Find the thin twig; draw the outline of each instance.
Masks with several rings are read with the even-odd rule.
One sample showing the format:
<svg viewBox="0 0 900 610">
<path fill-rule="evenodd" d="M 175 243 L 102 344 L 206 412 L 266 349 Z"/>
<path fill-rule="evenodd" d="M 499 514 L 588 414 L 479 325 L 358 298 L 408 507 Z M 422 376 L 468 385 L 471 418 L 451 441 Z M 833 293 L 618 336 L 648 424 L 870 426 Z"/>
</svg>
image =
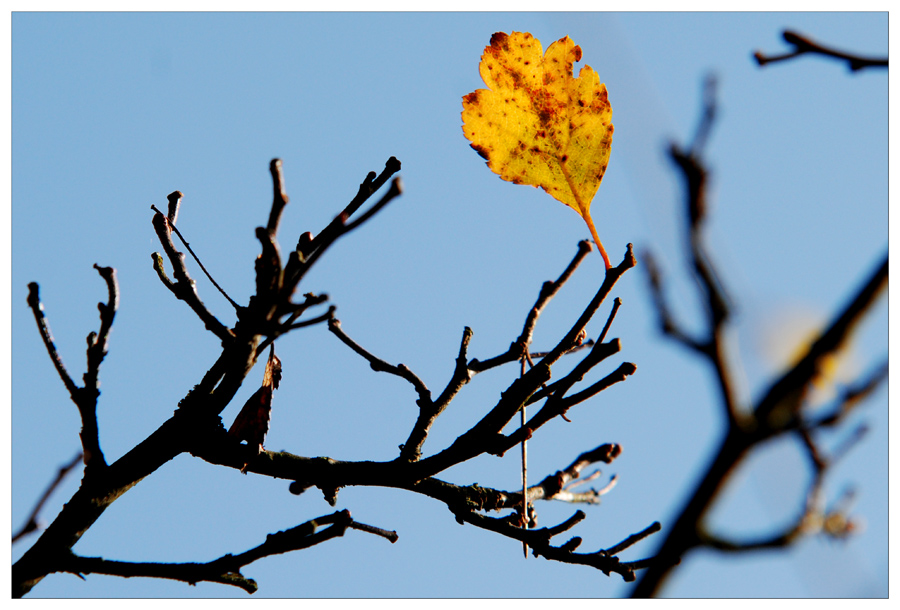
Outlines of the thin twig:
<svg viewBox="0 0 900 610">
<path fill-rule="evenodd" d="M 420 378 L 416 375 L 405 365 L 392 365 L 370 353 L 353 340 L 343 331 L 340 321 L 334 318 L 328 318 L 328 329 L 346 345 L 369 362 L 371 368 L 378 372 L 386 372 L 400 377 L 412 384 L 419 396 L 419 402 L 426 405 L 431 403 L 431 392 Z"/>
<path fill-rule="evenodd" d="M 525 530 L 529 529 L 528 506 L 527 465 L 527 435 L 522 438 L 520 445 L 521 447 L 521 472 L 522 494 L 522 523 Z M 526 424 L 526 405 L 522 404 L 520 411 L 520 424 L 523 429 Z M 525 374 L 526 358 L 521 358 L 520 372 L 520 376 Z M 522 545 L 524 558 L 527 558 L 528 550 L 527 542 L 523 540 Z"/>
<path fill-rule="evenodd" d="M 401 447 L 399 459 L 410 462 L 418 460 L 421 456 L 422 448 L 430 430 L 436 419 L 446 408 L 461 389 L 466 384 L 472 379 L 472 373 L 468 367 L 468 359 L 467 352 L 469 343 L 473 335 L 472 328 L 465 327 L 463 333 L 453 373 L 449 382 L 438 398 L 429 404 L 419 405 L 420 409 L 416 422 L 407 440 Z"/>
<path fill-rule="evenodd" d="M 583 240 L 578 243 L 578 249 L 574 257 L 556 281 L 548 281 L 543 284 L 536 301 L 526 317 L 522 332 L 518 338 L 512 343 L 507 351 L 497 356 L 484 360 L 473 359 L 467 367 L 475 373 L 484 371 L 499 365 L 518 360 L 524 354 L 528 353 L 537 321 L 543 310 L 560 289 L 569 279 L 580 264 L 591 250 L 590 241 Z M 549 352 L 538 354 L 542 357 L 546 356 Z"/>
<path fill-rule="evenodd" d="M 27 299 L 28 304 L 32 311 L 34 316 L 41 336 L 51 360 L 66 388 L 74 400 L 79 389 L 73 381 L 60 357 L 54 342 L 39 294 L 39 285 L 35 282 L 28 283 L 29 293 Z"/>
<path fill-rule="evenodd" d="M 605 550 L 605 552 L 611 555 L 614 555 L 631 546 L 651 535 L 661 530 L 661 525 L 659 522 L 655 522 L 643 530 L 629 536 L 619 543 Z"/>
<path fill-rule="evenodd" d="M 83 557 L 71 553 L 60 561 L 59 570 L 80 575 L 94 573 L 126 577 L 140 577 L 163 578 L 185 582 L 192 585 L 198 582 L 212 582 L 236 586 L 251 594 L 258 589 L 255 581 L 242 575 L 240 569 L 264 557 L 305 549 L 344 535 L 346 529 L 350 528 L 384 537 L 393 542 L 397 539 L 396 533 L 353 521 L 349 512 L 345 510 L 308 521 L 291 529 L 268 535 L 264 543 L 245 552 L 236 555 L 228 554 L 206 563 L 168 563 L 112 561 L 97 557 Z M 321 526 L 330 526 L 320 531 Z"/>
<path fill-rule="evenodd" d="M 242 307 L 236 303 L 213 278 L 199 259 L 183 236 L 174 224 L 168 221 L 168 217 L 164 216 L 166 218 L 168 225 L 174 232 L 197 263 L 203 272 L 214 286 L 238 312 Z M 151 204 L 151 209 L 159 214 L 163 214 L 155 205 Z"/>
<path fill-rule="evenodd" d="M 60 485 L 65 478 L 78 464 L 82 462 L 83 453 L 79 452 L 70 462 L 60 467 L 56 477 L 48 486 L 34 507 L 25 523 L 12 537 L 13 544 L 29 533 L 38 530 L 41 526 L 38 520 L 38 517 L 44 505 L 51 495 Z"/>
<path fill-rule="evenodd" d="M 267 224 L 266 228 L 270 235 L 274 238 L 277 232 L 282 212 L 289 201 L 289 199 L 284 190 L 284 179 L 282 171 L 282 160 L 275 158 L 270 163 L 270 172 L 272 176 L 273 186 L 273 202 Z"/>
<path fill-rule="evenodd" d="M 393 544 L 400 538 L 395 530 L 387 530 L 373 526 L 361 523 L 352 520 L 349 526 L 351 529 L 355 529 L 380 536 L 385 538 Z"/>
<path fill-rule="evenodd" d="M 786 29 L 782 35 L 784 40 L 794 47 L 793 51 L 781 55 L 767 56 L 760 51 L 754 52 L 754 57 L 760 66 L 790 59 L 806 54 L 815 54 L 847 62 L 848 67 L 852 72 L 871 67 L 880 68 L 888 68 L 888 58 L 878 58 L 866 57 L 835 50 L 815 42 L 803 35 Z"/>
<path fill-rule="evenodd" d="M 318 234 L 314 237 L 306 233 L 301 235 L 294 253 L 292 253 L 285 268 L 284 290 L 291 294 L 303 277 L 328 248 L 339 238 L 364 222 L 363 217 L 347 225 L 349 218 L 392 176 L 400 170 L 402 164 L 394 157 L 390 157 L 386 163 L 383 171 L 377 177 L 374 172 L 369 172 L 352 201 Z M 401 193 L 401 183 L 395 180 L 390 190 L 373 208 L 363 215 L 367 221 L 376 212 L 381 210 L 386 204 Z"/>
<path fill-rule="evenodd" d="M 156 211 L 152 221 L 154 228 L 166 254 L 173 267 L 174 282 L 168 280 L 163 270 L 161 257 L 157 254 L 153 254 L 154 267 L 166 287 L 178 298 L 186 302 L 204 323 L 206 328 L 212 332 L 224 343 L 230 343 L 234 338 L 234 333 L 218 320 L 205 306 L 198 295 L 194 281 L 190 276 L 184 264 L 184 255 L 175 249 L 171 236 L 171 231 L 174 227 L 170 225 L 166 216 L 153 206 L 150 207 Z"/>
</svg>

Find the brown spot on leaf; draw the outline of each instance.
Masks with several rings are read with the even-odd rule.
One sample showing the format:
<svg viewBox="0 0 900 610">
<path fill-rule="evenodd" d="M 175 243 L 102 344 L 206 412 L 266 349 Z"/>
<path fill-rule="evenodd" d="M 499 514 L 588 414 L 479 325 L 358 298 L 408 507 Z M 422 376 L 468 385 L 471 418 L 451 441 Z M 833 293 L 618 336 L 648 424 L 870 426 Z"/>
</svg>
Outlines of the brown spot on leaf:
<svg viewBox="0 0 900 610">
<path fill-rule="evenodd" d="M 469 145 L 482 157 L 486 160 L 490 161 L 490 151 L 484 147 L 480 145 L 474 143 Z"/>
<path fill-rule="evenodd" d="M 491 47 L 504 50 L 508 50 L 508 41 L 509 37 L 506 33 L 502 32 L 497 32 L 492 35 L 490 43 Z"/>
</svg>

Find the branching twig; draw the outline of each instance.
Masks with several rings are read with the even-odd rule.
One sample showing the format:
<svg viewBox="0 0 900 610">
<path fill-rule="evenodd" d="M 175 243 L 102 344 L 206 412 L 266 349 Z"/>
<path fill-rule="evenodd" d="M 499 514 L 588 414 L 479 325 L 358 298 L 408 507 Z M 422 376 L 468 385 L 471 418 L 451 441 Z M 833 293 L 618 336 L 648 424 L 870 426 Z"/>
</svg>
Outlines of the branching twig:
<svg viewBox="0 0 900 610">
<path fill-rule="evenodd" d="M 618 349 L 618 340 L 604 342 L 620 302 L 616 301 L 598 342 L 584 341 L 585 328 L 621 275 L 635 264 L 630 243 L 621 265 L 607 270 L 604 281 L 571 329 L 503 394 L 495 407 L 455 442 L 427 459 L 418 459 L 432 423 L 478 370 L 478 361 L 467 358 L 472 331 L 465 329 L 451 380 L 435 401 L 423 381 L 404 365 L 390 365 L 352 341 L 333 317 L 333 305 L 326 314 L 300 321 L 299 316 L 310 306 L 322 303 L 327 297 L 308 294 L 302 304 L 289 301 L 303 274 L 336 239 L 364 223 L 401 192 L 397 178 L 383 198 L 352 221 L 347 220 L 400 166 L 392 157 L 381 176 L 368 175 L 351 204 L 315 238 L 305 233 L 283 268 L 274 234 L 287 199 L 278 162 L 270 164 L 275 194 L 268 224 L 256 230 L 263 249 L 256 266 L 256 291 L 247 307 L 239 308 L 235 329 L 227 329 L 205 308 L 184 265 L 184 255 L 175 250 L 172 237 L 181 194 L 170 196 L 168 216 L 155 208 L 153 224 L 173 268 L 173 281 L 166 276 L 160 254 L 154 254 L 154 265 L 163 284 L 191 307 L 222 342 L 222 352 L 201 380 L 180 402 L 174 416 L 95 478 L 90 486 L 83 485 L 33 546 L 13 565 L 13 595 L 23 596 L 51 571 L 169 578 L 191 583 L 206 581 L 227 583 L 252 592 L 257 585 L 240 573 L 242 567 L 262 557 L 305 548 L 342 534 L 349 527 L 396 541 L 396 532 L 352 521 L 346 510 L 268 537 L 263 544 L 244 553 L 201 564 L 128 563 L 73 555 L 70 549 L 114 500 L 175 456 L 185 451 L 213 463 L 290 481 L 293 494 L 317 486 L 333 504 L 339 488 L 352 485 L 382 486 L 408 490 L 444 501 L 458 518 L 528 544 L 539 555 L 559 561 L 589 565 L 608 573 L 618 572 L 627 580 L 649 560 L 623 563 L 605 551 L 583 554 L 575 553 L 580 537 L 554 547 L 549 538 L 570 529 L 585 516 L 580 512 L 553 528 L 527 529 L 515 518 L 492 519 L 474 511 L 521 507 L 526 498 L 592 502 L 603 492 L 575 494 L 560 487 L 579 480 L 582 469 L 594 461 L 611 461 L 618 453 L 618 445 L 607 445 L 581 455 L 571 466 L 534 487 L 513 493 L 471 485 L 462 487 L 435 479 L 432 475 L 497 447 L 500 431 L 550 377 L 550 367 L 563 355 L 588 345 L 591 349 L 564 385 L 556 385 L 560 398 L 587 370 Z M 262 451 L 249 461 L 241 446 L 229 439 L 218 416 L 238 391 L 260 352 L 285 332 L 327 320 L 332 333 L 367 360 L 373 369 L 400 376 L 412 384 L 418 395 L 419 417 L 398 459 L 387 462 L 343 462 L 327 458 L 305 458 L 285 452 Z M 546 283 L 509 355 L 531 362 L 529 345 L 538 316 L 549 301 L 570 276 L 590 248 L 585 242 L 557 282 Z M 101 307 L 101 331 L 90 337 L 89 372 L 96 372 L 103 355 L 117 297 L 112 271 L 98 267 L 110 286 L 110 303 Z M 78 392 L 58 358 L 43 317 L 35 284 L 29 297 L 49 351 L 64 380 Z M 592 395 L 613 381 L 610 375 L 574 397 Z M 314 527 L 331 523 L 330 527 L 317 532 Z"/>
<path fill-rule="evenodd" d="M 393 542 L 397 540 L 396 533 L 353 521 L 349 512 L 345 510 L 311 520 L 291 529 L 268 535 L 265 542 L 256 547 L 238 555 L 228 554 L 207 563 L 168 563 L 112 561 L 97 557 L 84 557 L 72 554 L 62 560 L 58 570 L 79 575 L 94 573 L 126 577 L 147 577 L 177 580 L 193 585 L 199 582 L 212 582 L 236 586 L 251 594 L 258 589 L 256 582 L 242 575 L 240 569 L 262 558 L 312 547 L 333 538 L 343 536 L 348 527 L 384 537 Z M 320 526 L 330 525 L 326 529 L 319 531 Z"/>
<path fill-rule="evenodd" d="M 107 303 L 97 303 L 100 314 L 100 326 L 98 332 L 90 332 L 87 337 L 87 370 L 83 376 L 85 387 L 78 387 L 70 377 L 56 349 L 40 300 L 38 283 L 29 283 L 29 293 L 27 301 L 37 322 L 38 328 L 52 361 L 78 409 L 82 422 L 81 438 L 86 472 L 92 476 L 96 470 L 107 466 L 104 456 L 100 447 L 98 426 L 96 416 L 97 400 L 99 396 L 99 368 L 107 353 L 108 338 L 118 305 L 118 288 L 114 269 L 109 267 L 101 267 L 95 264 L 95 268 L 107 284 L 109 299 Z"/>
<path fill-rule="evenodd" d="M 421 456 L 422 448 L 433 423 L 449 404 L 463 386 L 471 380 L 473 374 L 468 367 L 468 358 L 467 354 L 468 346 L 473 334 L 471 328 L 465 327 L 463 334 L 458 355 L 456 359 L 454 371 L 446 387 L 436 400 L 425 403 L 419 403 L 419 414 L 416 422 L 407 440 L 401 447 L 399 459 L 405 461 L 417 461 Z"/>
<path fill-rule="evenodd" d="M 175 225 L 173 219 L 177 217 L 178 209 L 177 203 L 173 208 L 172 202 L 173 198 L 179 201 L 182 196 L 181 191 L 175 191 L 169 195 L 170 204 L 168 209 L 170 216 L 166 216 L 170 229 L 175 233 L 201 269 L 213 285 L 238 312 L 240 307 L 224 290 L 214 279 L 199 259 L 181 233 Z M 161 216 L 162 212 L 151 203 L 151 209 Z M 176 270 L 176 279 L 178 274 Z"/>
<path fill-rule="evenodd" d="M 174 282 L 167 279 L 162 264 L 162 259 L 158 253 L 153 253 L 154 267 L 166 287 L 179 299 L 185 301 L 204 323 L 206 328 L 212 332 L 224 343 L 230 343 L 234 338 L 234 333 L 226 327 L 208 310 L 200 299 L 196 289 L 195 283 L 188 273 L 184 263 L 184 255 L 176 250 L 171 238 L 171 231 L 174 227 L 170 225 L 166 216 L 153 206 L 150 207 L 156 211 L 153 220 L 153 225 L 162 244 L 163 248 L 173 267 Z"/>
<path fill-rule="evenodd" d="M 356 197 L 314 238 L 306 234 L 302 235 L 285 268 L 284 290 L 288 295 L 292 294 L 298 283 L 323 253 L 341 236 L 358 227 L 402 192 L 401 183 L 397 180 L 393 181 L 391 188 L 380 201 L 358 219 L 347 225 L 349 218 L 392 176 L 400 170 L 402 164 L 394 157 L 390 157 L 386 163 L 383 172 L 377 176 L 371 171 L 360 186 Z"/>
<path fill-rule="evenodd" d="M 888 68 L 888 58 L 876 58 L 864 57 L 835 50 L 817 43 L 805 36 L 789 30 L 785 30 L 782 35 L 784 40 L 794 47 L 793 51 L 781 55 L 767 56 L 760 51 L 754 52 L 754 57 L 760 66 L 770 63 L 782 61 L 806 54 L 814 54 L 832 58 L 842 61 L 846 61 L 849 69 L 854 72 L 869 67 L 882 68 Z"/>
<path fill-rule="evenodd" d="M 467 366 L 475 374 L 503 364 L 516 361 L 528 353 L 536 323 L 543 310 L 560 289 L 568 280 L 590 251 L 592 247 L 588 240 L 583 240 L 578 243 L 578 249 L 573 259 L 556 281 L 548 281 L 543 284 L 537 300 L 527 316 L 521 333 L 518 339 L 512 343 L 507 351 L 497 356 L 484 360 L 473 359 Z M 545 352 L 542 356 L 548 355 Z"/>
<path fill-rule="evenodd" d="M 809 432 L 813 428 L 834 423 L 841 417 L 840 409 L 824 418 L 807 422 L 801 410 L 808 387 L 817 374 L 825 357 L 835 352 L 845 341 L 887 283 L 887 257 L 832 324 L 809 349 L 808 353 L 793 367 L 769 387 L 752 411 L 739 410 L 725 343 L 724 326 L 729 314 L 729 302 L 704 246 L 701 230 L 705 213 L 706 170 L 700 159 L 698 147 L 707 138 L 698 134 L 692 149 L 686 153 L 673 144 L 670 153 L 686 180 L 690 247 L 692 270 L 705 297 L 708 338 L 704 340 L 693 340 L 674 323 L 662 293 L 659 273 L 650 256 L 648 265 L 652 294 L 664 332 L 700 354 L 714 366 L 721 400 L 728 417 L 728 428 L 711 463 L 663 542 L 657 556 L 633 591 L 634 597 L 648 597 L 656 594 L 674 565 L 692 548 L 703 546 L 725 550 L 745 550 L 786 545 L 800 535 L 810 531 L 810 523 L 824 521 L 817 503 L 823 478 L 829 463 L 814 444 Z M 727 541 L 706 531 L 702 522 L 709 508 L 724 486 L 735 466 L 754 448 L 767 439 L 785 433 L 798 433 L 806 446 L 815 470 L 804 511 L 795 524 L 783 532 L 763 539 L 741 543 Z M 709 92 L 700 129 L 707 131 L 714 112 Z M 877 375 L 871 381 L 877 385 Z"/>
<path fill-rule="evenodd" d="M 550 379 L 550 366 L 572 348 L 583 335 L 584 329 L 622 274 L 635 265 L 631 243 L 628 245 L 624 259 L 618 266 L 607 270 L 604 281 L 575 324 L 550 352 L 523 375 L 515 380 L 502 395 L 500 401 L 478 422 L 458 438 L 446 449 L 417 463 L 427 477 L 452 465 L 478 455 L 487 450 L 500 456 L 508 447 L 500 431 L 519 411 L 533 393 Z"/>
<path fill-rule="evenodd" d="M 528 501 L 540 499 L 599 503 L 599 494 L 588 493 L 578 495 L 563 491 L 569 484 L 579 480 L 582 471 L 590 465 L 599 462 L 610 464 L 621 454 L 622 449 L 620 445 L 613 443 L 608 443 L 582 454 L 571 464 L 567 468 L 547 477 L 538 484 L 528 489 Z"/>
</svg>

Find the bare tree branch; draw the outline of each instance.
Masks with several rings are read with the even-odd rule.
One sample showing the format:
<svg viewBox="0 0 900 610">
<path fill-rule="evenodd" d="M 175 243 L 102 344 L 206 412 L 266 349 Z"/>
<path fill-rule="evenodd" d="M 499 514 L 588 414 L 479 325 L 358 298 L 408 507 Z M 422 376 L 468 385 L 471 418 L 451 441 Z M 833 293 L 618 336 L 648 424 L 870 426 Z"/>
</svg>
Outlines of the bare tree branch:
<svg viewBox="0 0 900 610">
<path fill-rule="evenodd" d="M 273 159 L 270 163 L 270 172 L 272 176 L 273 184 L 273 201 L 266 229 L 274 239 L 278 229 L 282 212 L 284 208 L 288 203 L 289 199 L 284 190 L 284 180 L 282 170 L 282 163 L 281 159 Z"/>
<path fill-rule="evenodd" d="M 75 399 L 78 389 L 68 372 L 58 352 L 53 339 L 40 297 L 39 286 L 35 281 L 28 284 L 29 291 L 27 302 L 33 313 L 41 336 L 52 362 L 70 395 Z"/>
<path fill-rule="evenodd" d="M 432 404 L 431 393 L 423 381 L 404 364 L 392 365 L 370 353 L 349 337 L 344 331 L 339 320 L 332 318 L 328 321 L 328 329 L 346 345 L 369 362 L 371 369 L 377 372 L 386 372 L 400 377 L 412 384 L 419 397 L 417 404 L 422 408 L 427 408 Z"/>
<path fill-rule="evenodd" d="M 658 271 L 649 256 L 651 291 L 664 332 L 701 355 L 713 365 L 722 403 L 728 417 L 728 428 L 711 463 L 665 538 L 656 556 L 632 592 L 633 597 L 649 597 L 657 594 L 674 565 L 692 549 L 699 546 L 728 550 L 767 548 L 788 544 L 801 534 L 808 532 L 810 519 L 818 519 L 822 514 L 811 508 L 810 499 L 800 519 L 785 531 L 763 539 L 741 543 L 727 541 L 706 531 L 703 524 L 704 517 L 736 466 L 752 450 L 769 438 L 786 433 L 798 433 L 807 446 L 816 471 L 808 498 L 816 498 L 828 464 L 813 443 L 808 430 L 826 423 L 827 419 L 807 422 L 801 410 L 808 387 L 817 374 L 824 357 L 835 352 L 848 338 L 853 328 L 865 314 L 887 283 L 887 258 L 855 295 L 850 303 L 797 364 L 771 385 L 752 411 L 740 411 L 732 380 L 732 367 L 726 359 L 727 348 L 724 331 L 730 308 L 728 299 L 704 245 L 701 231 L 705 214 L 704 194 L 707 173 L 696 147 L 708 138 L 705 133 L 696 137 L 694 146 L 687 154 L 674 144 L 670 152 L 685 179 L 692 270 L 705 299 L 708 339 L 693 340 L 674 323 L 662 293 Z M 710 83 L 706 86 L 705 107 L 699 130 L 709 132 L 709 123 L 715 115 Z M 829 416 L 835 421 L 840 417 L 839 413 Z"/>
<path fill-rule="evenodd" d="M 170 459 L 185 451 L 212 463 L 289 481 L 292 494 L 316 486 L 333 505 L 340 488 L 351 485 L 382 486 L 408 490 L 444 501 L 458 518 L 529 544 L 539 555 L 571 563 L 582 563 L 632 579 L 636 563 L 624 564 L 607 552 L 575 554 L 579 540 L 573 539 L 559 547 L 550 544 L 550 538 L 572 527 L 583 517 L 583 512 L 552 528 L 527 529 L 516 513 L 501 519 L 488 518 L 473 511 L 521 508 L 525 497 L 595 502 L 603 492 L 593 490 L 577 494 L 562 490 L 562 485 L 593 480 L 595 475 L 581 479 L 581 470 L 593 461 L 611 461 L 618 453 L 617 445 L 607 445 L 583 454 L 571 466 L 522 494 L 473 486 L 458 486 L 432 478 L 435 473 L 497 448 L 501 429 L 550 377 L 550 368 L 560 357 L 586 345 L 592 347 L 565 384 L 554 386 L 561 396 L 593 366 L 618 350 L 618 340 L 603 343 L 620 303 L 617 299 L 601 333 L 601 342 L 584 341 L 585 327 L 622 274 L 635 264 L 630 243 L 620 266 L 607 270 L 601 287 L 571 329 L 503 394 L 498 404 L 455 442 L 427 458 L 418 459 L 431 425 L 478 369 L 478 360 L 469 361 L 467 351 L 472 332 L 465 329 L 451 379 L 436 401 L 423 381 L 406 366 L 388 364 L 351 340 L 333 317 L 334 307 L 318 317 L 299 321 L 300 314 L 328 297 L 307 293 L 303 302 L 294 304 L 290 299 L 304 273 L 333 241 L 364 223 L 401 192 L 397 178 L 383 198 L 349 223 L 348 219 L 400 166 L 392 157 L 379 177 L 370 174 L 344 212 L 315 238 L 305 233 L 284 267 L 274 235 L 286 200 L 279 163 L 270 164 L 275 195 L 267 226 L 256 229 L 262 251 L 256 262 L 256 290 L 247 307 L 239 307 L 235 329 L 226 329 L 202 304 L 184 265 L 184 256 L 175 250 L 171 237 L 182 194 L 172 193 L 167 217 L 157 210 L 152 223 L 174 270 L 174 281 L 167 278 L 160 254 L 154 254 L 154 266 L 163 284 L 190 306 L 222 342 L 222 352 L 197 385 L 180 401 L 173 417 L 96 477 L 87 479 L 35 544 L 13 565 L 13 595 L 22 597 L 46 575 L 56 571 L 170 578 L 187 582 L 215 581 L 255 591 L 255 583 L 240 573 L 241 567 L 263 556 L 304 548 L 341 534 L 348 526 L 395 541 L 397 533 L 351 520 L 348 513 L 335 513 L 328 530 L 311 532 L 310 523 L 270 536 L 265 543 L 237 556 L 228 555 L 204 564 L 129 563 L 73 555 L 70 549 L 115 500 Z M 227 435 L 218 416 L 235 395 L 263 349 L 291 330 L 327 320 L 334 335 L 367 360 L 372 368 L 399 376 L 411 383 L 418 394 L 419 416 L 398 459 L 387 462 L 343 462 L 327 458 L 305 458 L 285 452 L 262 451 L 248 459 L 245 448 Z M 590 249 L 585 241 L 557 282 L 546 282 L 510 354 L 529 359 L 531 337 L 540 312 L 577 267 Z M 101 331 L 90 336 L 88 381 L 96 378 L 118 297 L 112 269 L 98 268 L 110 288 L 110 304 L 101 305 Z M 52 358 L 55 354 L 34 284 L 29 299 Z M 613 382 L 610 376 L 573 397 L 579 402 Z M 64 380 L 69 378 L 57 357 Z"/>
<path fill-rule="evenodd" d="M 168 215 L 165 217 L 168 222 L 168 226 L 177 236 L 197 263 L 198 265 L 213 285 L 238 312 L 240 307 L 225 291 L 215 280 L 207 270 L 181 233 L 174 224 L 174 219 L 177 218 L 179 208 L 180 200 L 183 196 L 180 191 L 175 191 L 169 195 Z M 162 216 L 162 212 L 152 204 L 151 209 Z M 176 269 L 176 278 L 178 277 L 178 273 Z M 166 244 L 164 243 L 164 249 Z"/>
<path fill-rule="evenodd" d="M 153 218 L 153 225 L 162 244 L 163 248 L 173 267 L 174 282 L 167 279 L 163 270 L 161 256 L 155 252 L 153 256 L 155 269 L 166 287 L 179 299 L 185 301 L 204 323 L 206 328 L 212 332 L 224 343 L 234 340 L 234 333 L 226 327 L 208 310 L 200 299 L 194 281 L 190 276 L 184 264 L 184 255 L 176 250 L 171 238 L 171 232 L 174 227 L 170 225 L 166 216 L 153 206 L 150 207 L 156 212 Z"/>
<path fill-rule="evenodd" d="M 56 349 L 40 300 L 38 283 L 29 283 L 28 303 L 32 310 L 47 351 L 79 412 L 82 422 L 81 437 L 86 474 L 92 476 L 95 471 L 107 466 L 99 441 L 99 434 L 96 416 L 97 400 L 99 396 L 99 368 L 107 353 L 108 338 L 118 305 L 118 288 L 114 268 L 95 266 L 107 285 L 109 296 L 108 303 L 97 303 L 100 314 L 100 326 L 98 332 L 90 332 L 87 337 L 87 370 L 83 376 L 84 386 L 79 388 L 70 377 Z"/>
<path fill-rule="evenodd" d="M 108 560 L 98 557 L 84 557 L 72 554 L 62 560 L 58 570 L 79 575 L 94 573 L 125 577 L 140 577 L 161 578 L 181 581 L 193 585 L 199 582 L 212 582 L 236 586 L 251 594 L 258 589 L 255 581 L 242 575 L 240 569 L 264 557 L 305 549 L 343 535 L 348 528 L 371 533 L 396 541 L 396 533 L 356 522 L 351 517 L 349 511 L 344 510 L 308 521 L 291 529 L 268 535 L 265 542 L 254 548 L 236 555 L 228 554 L 207 563 L 179 563 L 127 562 Z M 330 525 L 320 532 L 321 526 Z"/>
</svg>

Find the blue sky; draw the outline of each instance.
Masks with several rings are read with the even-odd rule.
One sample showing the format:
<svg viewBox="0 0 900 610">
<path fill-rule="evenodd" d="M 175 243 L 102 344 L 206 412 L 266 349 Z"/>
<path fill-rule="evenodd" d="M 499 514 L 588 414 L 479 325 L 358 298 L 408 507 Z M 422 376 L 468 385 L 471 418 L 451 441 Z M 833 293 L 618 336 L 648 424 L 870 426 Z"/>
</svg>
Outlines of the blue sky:
<svg viewBox="0 0 900 610">
<path fill-rule="evenodd" d="M 542 284 L 560 273 L 588 233 L 581 219 L 540 190 L 506 183 L 489 171 L 461 134 L 461 97 L 481 86 L 478 61 L 493 32 L 529 31 L 545 45 L 568 34 L 607 86 L 616 128 L 610 165 L 591 210 L 612 261 L 620 261 L 627 243 L 653 248 L 667 275 L 677 314 L 693 329 L 701 320 L 679 242 L 681 185 L 663 151 L 668 142 L 690 139 L 698 120 L 703 79 L 711 70 L 718 76 L 720 113 L 705 155 L 713 172 L 708 239 L 737 308 L 734 360 L 742 363 L 741 394 L 748 403 L 779 370 L 760 345 L 783 318 L 825 321 L 883 256 L 888 243 L 888 78 L 885 70 L 851 74 L 839 63 L 811 57 L 759 69 L 750 54 L 786 50 L 779 33 L 789 27 L 840 48 L 877 56 L 888 53 L 888 14 L 700 13 L 299 13 L 16 13 L 12 19 L 12 526 L 17 528 L 57 468 L 78 452 L 80 421 L 41 344 L 25 300 L 28 282 L 37 281 L 60 353 L 75 378 L 84 371 L 84 336 L 98 326 L 96 305 L 107 293 L 92 264 L 116 267 L 122 299 L 101 373 L 100 439 L 108 461 L 116 459 L 158 427 L 214 360 L 218 341 L 156 279 L 149 254 L 161 249 L 152 229 L 150 204 L 162 207 L 173 189 L 185 193 L 178 225 L 218 282 L 239 302 L 253 289 L 254 228 L 265 223 L 271 201 L 269 159 L 282 158 L 289 203 L 279 231 L 284 250 L 305 230 L 318 231 L 352 198 L 365 174 L 397 156 L 406 193 L 360 230 L 339 242 L 306 279 L 304 290 L 329 293 L 346 333 L 388 362 L 408 364 L 434 391 L 447 383 L 464 325 L 475 330 L 469 356 L 484 358 L 501 353 L 516 336 Z M 710 369 L 657 334 L 643 271 L 635 268 L 615 288 L 623 303 L 611 332 L 624 344 L 618 360 L 637 363 L 637 374 L 540 431 L 529 445 L 530 471 L 540 478 L 603 442 L 621 442 L 624 453 L 604 474 L 618 474 L 619 484 L 575 531 L 587 550 L 609 546 L 655 521 L 669 525 L 723 430 Z M 262 560 L 243 570 L 260 584 L 259 597 L 606 597 L 627 594 L 628 584 L 585 568 L 523 558 L 518 543 L 456 522 L 443 505 L 403 491 L 353 488 L 341 490 L 338 503 L 360 521 L 399 531 L 397 544 L 359 532 L 306 551 Z M 293 497 L 283 482 L 241 474 L 180 455 L 113 504 L 74 549 L 81 554 L 136 561 L 203 561 L 258 545 L 267 534 L 333 511 L 316 492 Z M 869 436 L 834 469 L 826 491 L 832 499 L 852 484 L 867 529 L 845 544 L 811 538 L 786 552 L 733 557 L 697 552 L 676 571 L 665 593 L 675 596 L 886 596 L 888 579 L 888 396 L 884 387 L 851 420 L 869 424 Z M 392 459 L 416 418 L 415 393 L 403 380 L 377 373 L 319 326 L 278 341 L 285 377 L 274 399 L 269 449 L 349 460 Z M 790 442 L 775 442 L 740 470 L 712 517 L 717 528 L 736 535 L 772 532 L 798 512 L 808 475 L 802 455 Z M 241 590 L 215 585 L 54 574 L 33 592 L 46 597 L 246 597 Z M 444 447 L 480 417 L 517 373 L 513 366 L 478 376 L 436 424 L 425 453 Z M 590 256 L 540 320 L 534 346 L 539 350 L 567 330 L 602 278 L 600 256 Z M 452 482 L 516 488 L 519 458 L 512 452 L 505 458 L 483 457 L 445 473 Z M 883 298 L 857 337 L 853 363 L 864 372 L 887 355 L 887 302 Z M 232 310 L 191 264 L 203 300 L 228 324 Z M 263 376 L 259 365 L 223 416 L 227 426 Z M 539 504 L 541 526 L 562 521 L 576 509 L 568 504 Z M 53 496 L 44 518 L 50 520 L 78 485 L 76 476 Z M 628 560 L 648 556 L 662 539 L 658 535 L 622 554 Z M 599 334 L 607 308 L 588 330 Z M 13 546 L 14 560 L 30 543 Z"/>
</svg>

